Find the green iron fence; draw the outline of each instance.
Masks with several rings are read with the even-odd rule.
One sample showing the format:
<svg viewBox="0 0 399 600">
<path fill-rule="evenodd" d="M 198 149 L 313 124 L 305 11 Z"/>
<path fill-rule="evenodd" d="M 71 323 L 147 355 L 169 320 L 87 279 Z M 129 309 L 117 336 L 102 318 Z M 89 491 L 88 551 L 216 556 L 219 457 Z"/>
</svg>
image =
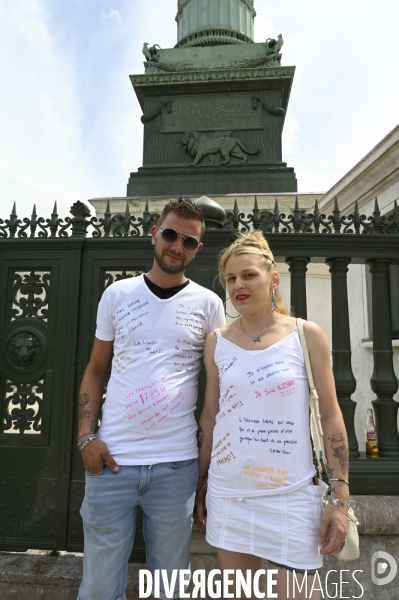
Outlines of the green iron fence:
<svg viewBox="0 0 399 600">
<path fill-rule="evenodd" d="M 112 215 L 108 204 L 103 218 L 92 217 L 86 205 L 77 201 L 71 208 L 71 217 L 59 218 L 56 205 L 49 219 L 38 217 L 34 208 L 31 218 L 19 219 L 14 207 L 9 219 L 0 220 L 0 332 L 1 339 L 0 386 L 0 549 L 13 551 L 31 548 L 82 551 L 83 537 L 79 510 L 84 491 L 84 471 L 76 446 L 76 398 L 81 379 L 89 358 L 95 330 L 97 305 L 104 289 L 118 279 L 135 276 L 150 269 L 154 257 L 149 235 L 158 215 L 149 212 L 148 201 L 141 218 L 129 214 L 129 204 L 124 215 Z M 187 271 L 189 277 L 200 284 L 213 289 L 223 298 L 225 292 L 215 281 L 217 252 L 232 240 L 238 230 L 259 229 L 266 235 L 277 260 L 288 262 L 291 279 L 291 303 L 297 315 L 306 318 L 306 269 L 309 262 L 327 262 L 331 271 L 333 324 L 332 341 L 333 367 L 338 397 L 348 431 L 351 461 L 351 492 L 357 494 L 399 494 L 399 438 L 396 424 L 398 404 L 392 399 L 399 386 L 393 367 L 390 312 L 389 265 L 399 262 L 399 213 L 396 205 L 391 215 L 381 216 L 377 201 L 372 217 L 361 215 L 356 207 L 351 215 L 341 216 L 337 202 L 331 216 L 321 214 L 316 203 L 313 212 L 302 212 L 297 201 L 290 215 L 280 213 L 277 201 L 273 211 L 260 210 L 256 201 L 250 215 L 241 214 L 236 204 L 224 219 L 209 206 L 203 205 L 206 222 L 204 248 Z M 381 459 L 371 462 L 360 457 L 354 427 L 355 402 L 350 398 L 357 385 L 351 369 L 350 335 L 347 288 L 347 270 L 351 262 L 368 264 L 372 275 L 374 348 L 374 369 L 371 380 L 380 446 Z M 136 558 L 142 556 L 142 539 L 137 546 Z M 200 376 L 200 399 L 205 384 Z"/>
</svg>

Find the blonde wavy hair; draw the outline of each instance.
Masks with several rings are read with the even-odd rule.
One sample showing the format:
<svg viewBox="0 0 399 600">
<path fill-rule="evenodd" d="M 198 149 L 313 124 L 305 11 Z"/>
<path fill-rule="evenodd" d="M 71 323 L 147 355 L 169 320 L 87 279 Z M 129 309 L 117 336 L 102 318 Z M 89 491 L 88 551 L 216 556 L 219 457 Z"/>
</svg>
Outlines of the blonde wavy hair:
<svg viewBox="0 0 399 600">
<path fill-rule="evenodd" d="M 274 270 L 275 260 L 268 243 L 261 232 L 256 231 L 240 234 L 237 238 L 231 245 L 220 252 L 219 257 L 218 275 L 220 281 L 224 288 L 226 288 L 225 270 L 227 262 L 231 256 L 237 256 L 243 254 L 253 254 L 260 255 L 267 259 L 264 265 L 269 272 Z M 275 296 L 275 312 L 286 315 L 290 314 L 282 298 L 280 291 L 277 288 Z"/>
</svg>

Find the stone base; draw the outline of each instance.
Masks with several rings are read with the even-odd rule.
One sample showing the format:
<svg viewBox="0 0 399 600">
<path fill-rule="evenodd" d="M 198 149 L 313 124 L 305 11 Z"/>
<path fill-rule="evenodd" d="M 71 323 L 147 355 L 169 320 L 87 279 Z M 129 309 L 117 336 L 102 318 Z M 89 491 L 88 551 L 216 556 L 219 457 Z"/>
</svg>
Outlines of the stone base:
<svg viewBox="0 0 399 600">
<path fill-rule="evenodd" d="M 47 553 L 37 553 L 31 551 L 27 553 L 12 553 L 0 552 L 0 600 L 76 600 L 82 577 L 82 555 L 78 555 L 62 553 L 56 557 L 51 556 Z M 207 572 L 218 567 L 215 549 L 211 547 L 203 540 L 203 534 L 200 534 L 202 543 L 193 543 L 198 547 L 206 551 L 199 554 L 192 554 L 191 561 L 192 570 L 203 569 Z M 130 563 L 128 567 L 128 584 L 126 590 L 127 600 L 139 600 L 139 571 L 146 568 L 146 564 Z M 209 554 L 205 547 L 209 547 Z"/>
<path fill-rule="evenodd" d="M 249 193 L 282 193 L 297 192 L 297 181 L 293 167 L 287 167 L 285 162 L 274 165 L 262 165 L 249 163 L 247 164 L 206 167 L 189 167 L 185 166 L 169 168 L 142 167 L 136 172 L 130 174 L 127 190 L 127 196 L 147 196 L 168 195 L 174 196 L 187 195 L 204 195 Z"/>
<path fill-rule="evenodd" d="M 82 574 L 82 560 L 80 556 L 68 555 L 53 557 L 38 555 L 0 553 L 0 599 L 5 600 L 76 600 Z M 399 535 L 364 535 L 360 538 L 361 556 L 358 560 L 349 562 L 338 561 L 333 557 L 327 557 L 320 573 L 320 581 L 326 598 L 362 598 L 366 600 L 398 600 L 397 576 L 392 582 L 380 587 L 371 581 L 371 558 L 374 553 L 382 550 L 390 554 L 399 563 Z M 128 585 L 126 591 L 127 600 L 139 600 L 139 570 L 146 565 L 135 563 L 128 566 Z M 213 548 L 211 554 L 204 553 L 192 556 L 192 570 L 205 569 L 208 574 L 211 569 L 220 568 Z M 262 567 L 266 569 L 268 564 L 263 563 Z M 342 584 L 342 595 L 339 591 Z M 291 589 L 290 597 L 294 597 Z"/>
<path fill-rule="evenodd" d="M 355 513 L 360 523 L 359 527 L 361 556 L 357 561 L 338 561 L 333 557 L 327 557 L 320 573 L 320 580 L 325 598 L 362 598 L 366 600 L 397 600 L 399 596 L 398 591 L 398 575 L 390 582 L 385 585 L 376 585 L 371 578 L 371 560 L 375 552 L 383 551 L 390 554 L 392 563 L 399 562 L 399 497 L 367 496 L 352 497 Z M 63 553 L 57 557 L 53 557 L 44 552 L 35 553 L 30 550 L 26 553 L 12 553 L 0 552 L 0 600 L 76 600 L 82 574 L 82 555 L 74 555 Z M 192 570 L 204 569 L 207 573 L 212 569 L 219 569 L 215 549 L 206 542 L 203 533 L 193 531 L 191 550 L 191 564 Z M 129 564 L 128 573 L 127 600 L 139 600 L 139 571 L 144 564 Z M 383 576 L 390 574 L 388 568 Z M 290 598 L 295 597 L 291 590 Z M 261 567 L 266 568 L 266 562 Z"/>
</svg>

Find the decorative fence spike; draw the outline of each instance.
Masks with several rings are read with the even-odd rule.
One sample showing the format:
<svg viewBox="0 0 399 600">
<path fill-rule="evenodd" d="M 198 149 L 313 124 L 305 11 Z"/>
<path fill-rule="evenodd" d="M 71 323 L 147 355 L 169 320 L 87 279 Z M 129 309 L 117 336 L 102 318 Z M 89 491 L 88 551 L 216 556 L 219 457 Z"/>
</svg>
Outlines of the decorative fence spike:
<svg viewBox="0 0 399 600">
<path fill-rule="evenodd" d="M 274 231 L 276 234 L 279 230 L 280 218 L 280 214 L 278 201 L 276 198 L 274 207 L 273 216 Z"/>
<path fill-rule="evenodd" d="M 354 229 L 356 234 L 359 234 L 360 232 L 360 228 L 361 222 L 359 209 L 358 205 L 358 201 L 356 200 L 355 204 L 354 215 Z"/>
<path fill-rule="evenodd" d="M 148 198 L 147 198 L 143 215 L 141 222 L 144 236 L 148 236 L 149 235 L 150 227 L 150 218 L 149 203 Z M 140 220 L 139 218 L 139 222 L 140 224 Z"/>
<path fill-rule="evenodd" d="M 315 233 L 319 233 L 320 229 L 321 220 L 320 215 L 318 200 L 316 199 L 315 201 L 313 217 L 313 221 L 314 229 Z"/>
<path fill-rule="evenodd" d="M 233 211 L 233 227 L 236 232 L 238 230 L 240 215 L 238 207 L 237 199 L 235 199 Z"/>
<path fill-rule="evenodd" d="M 394 202 L 393 219 L 393 228 L 394 234 L 399 234 L 399 211 L 396 199 Z"/>
<path fill-rule="evenodd" d="M 10 238 L 15 238 L 16 232 L 18 227 L 21 223 L 21 222 L 18 218 L 16 210 L 16 202 L 14 202 L 12 211 L 9 220 L 5 220 L 8 226 L 10 235 Z"/>
<path fill-rule="evenodd" d="M 104 211 L 104 216 L 102 220 L 100 218 L 100 226 L 102 223 L 104 232 L 104 237 L 108 237 L 110 236 L 111 226 L 111 218 L 110 205 L 110 201 L 108 197 L 105 213 Z"/>
<path fill-rule="evenodd" d="M 47 223 L 48 223 L 51 234 L 49 236 L 53 238 L 56 237 L 57 231 L 60 221 L 58 213 L 57 204 L 57 202 L 55 201 L 52 214 L 50 219 L 47 219 Z"/>
<path fill-rule="evenodd" d="M 382 231 L 382 222 L 381 215 L 377 198 L 376 196 L 375 201 L 373 214 L 374 226 L 374 234 L 380 235 Z"/>
<path fill-rule="evenodd" d="M 32 213 L 31 217 L 30 228 L 31 232 L 30 236 L 31 238 L 35 237 L 35 234 L 37 226 L 37 222 L 36 205 L 34 204 Z"/>
<path fill-rule="evenodd" d="M 302 218 L 302 213 L 299 207 L 298 197 L 296 196 L 294 209 L 293 212 L 293 224 L 294 232 L 298 234 L 301 230 Z"/>
<path fill-rule="evenodd" d="M 129 202 L 127 201 L 124 215 L 123 228 L 124 230 L 123 237 L 128 237 L 129 235 L 130 221 L 131 220 L 130 213 L 130 209 Z"/>
<path fill-rule="evenodd" d="M 260 227 L 260 209 L 259 211 L 257 196 L 255 195 L 254 205 L 253 212 L 253 216 L 252 221 L 254 230 L 258 230 Z"/>
<path fill-rule="evenodd" d="M 341 231 L 341 211 L 340 211 L 337 198 L 335 196 L 333 215 L 332 223 L 333 222 L 334 233 L 340 233 Z"/>
</svg>

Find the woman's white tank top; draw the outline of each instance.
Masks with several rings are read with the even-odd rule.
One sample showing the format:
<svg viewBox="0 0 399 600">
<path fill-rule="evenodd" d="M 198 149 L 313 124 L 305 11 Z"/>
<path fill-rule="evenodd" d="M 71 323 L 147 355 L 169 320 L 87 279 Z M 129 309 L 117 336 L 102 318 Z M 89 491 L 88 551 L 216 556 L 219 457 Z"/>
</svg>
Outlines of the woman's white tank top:
<svg viewBox="0 0 399 600">
<path fill-rule="evenodd" d="M 209 472 L 208 488 L 214 495 L 224 497 L 240 497 L 288 493 L 308 484 L 315 473 L 310 437 L 309 414 L 309 390 L 302 349 L 296 328 L 293 333 L 264 350 L 245 350 L 221 336 L 220 330 L 216 330 L 217 340 L 214 359 L 218 368 L 220 389 L 219 410 L 216 419 L 213 436 L 213 447 Z"/>
</svg>

